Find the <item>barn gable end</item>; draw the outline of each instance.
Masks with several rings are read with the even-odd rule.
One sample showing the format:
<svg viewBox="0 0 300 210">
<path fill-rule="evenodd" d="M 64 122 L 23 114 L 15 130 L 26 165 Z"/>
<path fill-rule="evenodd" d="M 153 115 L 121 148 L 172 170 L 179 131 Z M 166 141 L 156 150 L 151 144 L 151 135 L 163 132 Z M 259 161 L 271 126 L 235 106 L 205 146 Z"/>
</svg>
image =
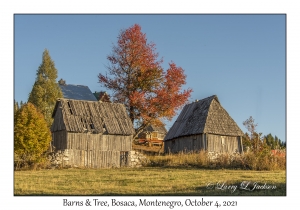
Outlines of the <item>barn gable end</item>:
<svg viewBox="0 0 300 210">
<path fill-rule="evenodd" d="M 242 152 L 241 139 L 243 133 L 235 122 L 221 105 L 216 95 L 214 95 L 209 97 L 192 103 L 185 106 L 175 122 L 167 134 L 164 140 L 165 142 L 165 152 L 174 152 L 185 151 L 204 150 L 222 152 Z"/>
</svg>

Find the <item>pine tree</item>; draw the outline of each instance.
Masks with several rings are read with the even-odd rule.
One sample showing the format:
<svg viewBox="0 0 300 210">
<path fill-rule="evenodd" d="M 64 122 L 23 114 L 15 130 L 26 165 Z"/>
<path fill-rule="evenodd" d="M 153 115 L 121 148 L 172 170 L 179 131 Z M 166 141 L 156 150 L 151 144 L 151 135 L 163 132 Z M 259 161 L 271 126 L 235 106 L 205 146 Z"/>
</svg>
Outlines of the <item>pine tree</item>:
<svg viewBox="0 0 300 210">
<path fill-rule="evenodd" d="M 16 156 L 22 161 L 30 164 L 34 164 L 42 160 L 44 152 L 48 150 L 51 140 L 51 134 L 43 115 L 36 108 L 33 104 L 29 102 L 29 103 L 23 105 L 17 112 L 15 116 L 14 131 L 14 151 Z"/>
<path fill-rule="evenodd" d="M 54 61 L 51 58 L 47 49 L 43 53 L 42 62 L 37 71 L 36 76 L 37 76 L 31 92 L 29 95 L 28 101 L 35 105 L 41 112 L 45 118 L 49 128 L 50 128 L 53 120 L 51 116 L 57 99 L 58 98 L 62 97 L 62 93 L 56 81 L 57 77 L 57 70 L 55 67 Z"/>
<path fill-rule="evenodd" d="M 265 139 L 267 144 L 272 150 L 277 149 L 281 149 L 285 148 L 285 142 L 284 142 L 281 140 L 275 135 L 275 137 L 273 137 L 271 133 L 266 136 L 264 136 L 264 140 Z"/>
<path fill-rule="evenodd" d="M 279 149 L 280 144 L 279 146 L 279 140 L 277 136 L 275 134 L 275 149 Z"/>
<path fill-rule="evenodd" d="M 264 137 L 266 140 L 267 145 L 272 149 L 275 149 L 275 143 L 274 138 L 270 132 L 267 136 L 264 136 Z"/>
<path fill-rule="evenodd" d="M 19 106 L 18 101 L 17 103 L 14 99 L 14 114 L 16 114 L 17 110 L 18 112 Z"/>
</svg>

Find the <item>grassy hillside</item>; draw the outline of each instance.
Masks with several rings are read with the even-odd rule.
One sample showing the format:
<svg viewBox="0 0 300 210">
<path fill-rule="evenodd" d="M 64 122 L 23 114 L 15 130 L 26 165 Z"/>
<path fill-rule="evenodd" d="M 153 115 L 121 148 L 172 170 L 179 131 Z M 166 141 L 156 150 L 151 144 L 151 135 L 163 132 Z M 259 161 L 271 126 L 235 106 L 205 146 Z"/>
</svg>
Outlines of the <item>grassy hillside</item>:
<svg viewBox="0 0 300 210">
<path fill-rule="evenodd" d="M 284 170 L 276 171 L 258 171 L 236 170 L 208 170 L 193 168 L 175 168 L 153 167 L 144 167 L 140 168 L 102 169 L 95 170 L 91 169 L 73 169 L 51 170 L 29 171 L 14 171 L 14 194 L 17 195 L 186 195 L 219 195 L 228 196 L 277 195 L 282 196 L 286 195 L 286 173 Z"/>
</svg>

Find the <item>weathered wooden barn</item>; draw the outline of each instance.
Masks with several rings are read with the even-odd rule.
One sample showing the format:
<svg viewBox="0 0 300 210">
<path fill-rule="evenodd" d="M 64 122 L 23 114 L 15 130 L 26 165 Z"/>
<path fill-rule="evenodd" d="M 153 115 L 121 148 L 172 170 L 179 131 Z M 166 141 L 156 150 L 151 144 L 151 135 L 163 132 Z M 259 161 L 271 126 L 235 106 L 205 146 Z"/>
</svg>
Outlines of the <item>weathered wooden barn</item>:
<svg viewBox="0 0 300 210">
<path fill-rule="evenodd" d="M 51 127 L 52 137 L 52 144 L 55 148 L 55 151 L 61 151 L 67 153 L 68 165 L 74 166 L 95 168 L 127 166 L 130 162 L 129 157 L 129 153 L 132 148 L 132 137 L 135 131 L 123 104 L 69 99 L 58 99 L 52 116 L 54 121 Z"/>
<path fill-rule="evenodd" d="M 169 152 L 174 153 L 182 151 L 187 152 L 204 150 L 209 152 L 226 153 L 243 153 L 242 144 L 242 139 L 243 133 L 242 131 L 235 122 L 221 105 L 216 95 L 191 103 L 185 106 L 164 139 L 164 149 L 167 154 Z"/>
<path fill-rule="evenodd" d="M 152 143 L 153 145 L 157 144 L 158 145 L 162 145 L 163 143 L 164 137 L 166 136 L 167 132 L 166 128 L 162 125 L 163 126 L 158 126 L 151 124 L 150 125 L 143 129 L 143 130 L 138 136 L 139 143 L 140 142 L 148 142 L 151 147 Z"/>
</svg>

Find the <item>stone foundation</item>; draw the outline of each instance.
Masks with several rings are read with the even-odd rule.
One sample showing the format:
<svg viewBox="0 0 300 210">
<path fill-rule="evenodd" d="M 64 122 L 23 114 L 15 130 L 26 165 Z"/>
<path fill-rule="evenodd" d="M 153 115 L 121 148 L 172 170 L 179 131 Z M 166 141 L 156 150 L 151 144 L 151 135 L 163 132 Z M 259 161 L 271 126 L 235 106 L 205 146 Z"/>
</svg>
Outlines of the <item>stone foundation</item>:
<svg viewBox="0 0 300 210">
<path fill-rule="evenodd" d="M 57 152 L 53 152 L 49 155 L 48 159 L 49 158 L 51 165 L 52 168 L 67 167 L 72 167 L 69 164 L 69 151 L 67 150 L 63 150 L 65 151 L 58 150 Z M 72 166 L 75 167 L 77 166 Z"/>
<path fill-rule="evenodd" d="M 147 161 L 147 160 L 146 156 L 139 152 L 135 151 L 131 151 L 130 153 L 131 167 L 140 167 L 144 164 L 142 163 L 146 163 Z"/>
</svg>

